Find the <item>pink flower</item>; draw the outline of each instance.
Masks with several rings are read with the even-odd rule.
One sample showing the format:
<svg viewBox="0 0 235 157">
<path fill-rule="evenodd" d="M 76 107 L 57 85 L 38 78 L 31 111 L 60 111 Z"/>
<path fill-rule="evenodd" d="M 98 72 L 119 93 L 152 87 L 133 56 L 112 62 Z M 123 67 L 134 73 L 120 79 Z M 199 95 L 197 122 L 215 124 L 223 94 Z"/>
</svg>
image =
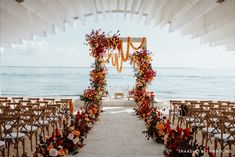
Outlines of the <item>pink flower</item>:
<svg viewBox="0 0 235 157">
<path fill-rule="evenodd" d="M 73 133 L 69 133 L 68 138 L 69 140 L 73 140 L 74 136 L 74 134 Z"/>
<path fill-rule="evenodd" d="M 76 144 L 79 142 L 79 137 L 78 139 L 77 137 L 73 139 L 73 143 Z"/>
</svg>

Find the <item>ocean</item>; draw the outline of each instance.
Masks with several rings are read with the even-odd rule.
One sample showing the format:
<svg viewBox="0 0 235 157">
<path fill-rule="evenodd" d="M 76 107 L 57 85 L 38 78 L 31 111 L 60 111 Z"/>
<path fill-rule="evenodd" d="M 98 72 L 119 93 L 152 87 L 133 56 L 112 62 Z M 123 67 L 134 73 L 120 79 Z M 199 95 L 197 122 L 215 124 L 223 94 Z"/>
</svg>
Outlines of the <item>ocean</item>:
<svg viewBox="0 0 235 157">
<path fill-rule="evenodd" d="M 74 67 L 8 67 L 0 66 L 0 96 L 14 96 L 37 97 L 56 97 L 54 98 L 67 97 L 77 98 L 82 94 L 83 90 L 89 86 L 89 73 L 92 68 Z M 156 100 L 183 99 L 201 99 L 224 100 L 235 100 L 235 70 L 221 69 L 206 69 L 184 68 L 154 68 L 157 72 L 156 78 L 149 87 L 149 90 L 156 92 Z M 109 73 L 107 79 L 108 83 L 107 88 L 111 96 L 116 92 L 122 92 L 126 94 L 134 86 L 135 82 L 134 74 L 132 68 L 124 68 L 122 73 L 118 73 L 115 68 L 109 68 Z"/>
</svg>

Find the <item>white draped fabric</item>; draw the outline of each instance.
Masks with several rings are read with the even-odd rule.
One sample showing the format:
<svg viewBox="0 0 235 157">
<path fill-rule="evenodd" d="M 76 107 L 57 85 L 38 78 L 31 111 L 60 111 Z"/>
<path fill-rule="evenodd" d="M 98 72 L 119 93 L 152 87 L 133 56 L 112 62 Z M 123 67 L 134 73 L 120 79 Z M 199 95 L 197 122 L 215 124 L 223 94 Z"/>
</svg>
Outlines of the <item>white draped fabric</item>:
<svg viewBox="0 0 235 157">
<path fill-rule="evenodd" d="M 95 21 L 109 19 L 106 17 L 117 13 L 125 15 L 122 18 L 126 18 L 129 13 L 131 18 L 136 15 L 137 22 L 142 21 L 147 25 L 153 24 L 155 26 L 163 27 L 169 24 L 169 31 L 181 30 L 182 35 L 190 36 L 193 38 L 200 38 L 202 43 L 208 43 L 212 46 L 218 46 L 225 45 L 229 51 L 234 51 L 235 32 L 235 0 L 224 0 L 224 2 L 220 2 L 217 0 L 24 0 L 20 3 L 15 0 L 0 0 L 0 46 L 4 47 L 13 44 L 21 43 L 23 39 L 26 40 L 32 40 L 34 35 L 41 36 L 46 36 L 49 34 L 55 34 L 57 29 L 64 31 L 66 30 L 66 25 L 74 25 L 75 22 L 84 25 L 88 16 L 93 16 Z"/>
</svg>

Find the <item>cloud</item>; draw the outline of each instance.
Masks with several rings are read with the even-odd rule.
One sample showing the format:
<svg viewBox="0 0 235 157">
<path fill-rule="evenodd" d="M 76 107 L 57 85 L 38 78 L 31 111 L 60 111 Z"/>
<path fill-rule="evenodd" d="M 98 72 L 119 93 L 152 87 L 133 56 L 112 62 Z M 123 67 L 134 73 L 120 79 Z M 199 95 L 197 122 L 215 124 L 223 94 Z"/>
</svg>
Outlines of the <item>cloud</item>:
<svg viewBox="0 0 235 157">
<path fill-rule="evenodd" d="M 79 51 L 72 47 L 64 47 L 62 48 L 58 48 L 50 51 L 50 53 L 55 54 L 55 55 L 58 54 L 74 54 L 78 52 Z"/>
<path fill-rule="evenodd" d="M 23 43 L 22 44 L 12 45 L 12 47 L 10 48 L 6 48 L 6 50 L 5 51 L 10 53 L 13 54 L 28 55 L 32 55 L 40 53 L 44 53 L 47 52 L 48 48 L 49 48 L 49 44 L 48 41 L 41 39 L 36 39 L 38 40 L 30 41 L 23 41 Z"/>
</svg>

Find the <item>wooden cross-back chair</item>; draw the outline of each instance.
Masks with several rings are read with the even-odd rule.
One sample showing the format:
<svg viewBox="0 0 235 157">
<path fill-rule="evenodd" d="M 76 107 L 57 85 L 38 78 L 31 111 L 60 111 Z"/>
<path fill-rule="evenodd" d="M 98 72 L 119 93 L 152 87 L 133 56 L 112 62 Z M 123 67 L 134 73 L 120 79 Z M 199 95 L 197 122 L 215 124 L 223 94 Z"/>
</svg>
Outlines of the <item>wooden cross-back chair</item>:
<svg viewBox="0 0 235 157">
<path fill-rule="evenodd" d="M 178 115 L 179 109 L 179 103 L 183 102 L 180 100 L 170 100 L 170 110 L 169 115 L 170 113 L 169 118 L 171 119 L 172 117 L 172 122 L 174 125 L 175 119 Z"/>
<path fill-rule="evenodd" d="M 50 111 L 50 112 L 47 119 L 53 128 L 54 129 L 58 127 L 58 124 L 60 124 L 60 118 L 59 114 L 60 110 L 60 105 L 58 104 L 50 104 L 52 105 L 48 105 L 46 109 L 49 109 Z"/>
<path fill-rule="evenodd" d="M 197 135 L 198 131 L 201 131 L 202 133 L 202 129 L 206 127 L 207 126 L 206 119 L 206 115 L 210 113 L 210 111 L 208 110 L 202 110 L 202 108 L 192 108 L 189 110 L 192 120 L 186 121 L 186 127 L 193 128 L 194 132 L 193 131 L 194 136 L 194 140 L 196 140 Z"/>
<path fill-rule="evenodd" d="M 36 139 L 35 143 L 35 147 L 37 145 L 38 131 L 38 127 L 34 125 L 36 121 L 36 120 L 33 113 L 29 109 L 29 111 L 22 113 L 18 113 L 15 115 L 21 118 L 21 124 L 22 124 L 20 128 L 20 132 L 25 134 L 29 138 L 31 146 L 31 151 L 33 151 L 33 135 L 35 135 L 35 139 Z"/>
<path fill-rule="evenodd" d="M 214 149 L 216 152 L 218 143 L 219 143 L 221 147 L 220 152 L 220 156 L 223 157 L 224 153 L 224 150 L 226 146 L 229 146 L 229 156 L 231 157 L 232 147 L 235 143 L 235 129 L 227 126 L 234 126 L 235 124 L 235 119 L 230 119 L 223 117 L 224 118 L 220 118 L 220 124 L 219 122 L 221 132 L 219 134 L 215 134 L 214 137 Z"/>
<path fill-rule="evenodd" d="M 45 129 L 49 130 L 47 128 L 47 127 L 49 124 L 49 122 L 45 120 L 45 109 L 43 108 L 32 108 L 31 107 L 30 112 L 34 114 L 35 121 L 33 125 L 39 128 L 40 128 L 41 132 L 45 135 Z"/>
<path fill-rule="evenodd" d="M 0 123 L 1 127 L 0 128 L 2 133 L 2 137 L 6 143 L 8 152 L 8 156 L 10 156 L 10 145 L 13 144 L 14 144 L 14 148 L 16 149 L 16 156 L 19 157 L 19 144 L 21 141 L 23 149 L 23 153 L 25 153 L 25 134 L 21 133 L 20 132 L 19 128 L 21 127 L 20 124 L 20 117 L 14 116 L 0 116 Z M 7 125 L 10 124 L 12 125 Z"/>
<path fill-rule="evenodd" d="M 190 112 L 190 109 L 195 108 L 195 105 L 191 104 L 191 102 L 189 103 L 190 102 L 185 103 L 187 102 L 183 103 L 179 103 L 178 106 L 179 113 L 178 118 L 178 125 L 181 127 L 184 122 L 186 126 L 187 121 L 189 121 L 193 117 Z"/>
<path fill-rule="evenodd" d="M 216 114 L 209 112 L 206 116 L 206 127 L 202 129 L 202 145 L 204 144 L 204 140 L 206 142 L 205 145 L 206 147 L 208 144 L 209 139 L 211 143 L 212 143 L 212 142 L 211 138 L 214 137 L 215 134 L 219 134 L 221 132 L 220 127 L 220 120 L 221 118 L 225 119 L 227 117 L 225 116 L 224 116 Z"/>
<path fill-rule="evenodd" d="M 57 123 L 57 121 L 55 121 L 55 119 L 54 115 L 55 115 L 57 110 L 56 107 L 52 106 L 44 106 L 46 107 L 42 107 L 40 108 L 45 110 L 44 115 L 44 124 L 46 128 L 48 136 L 50 132 L 49 128 L 50 130 L 50 124 L 53 128 L 54 130 L 55 128 L 55 123 Z"/>
</svg>

